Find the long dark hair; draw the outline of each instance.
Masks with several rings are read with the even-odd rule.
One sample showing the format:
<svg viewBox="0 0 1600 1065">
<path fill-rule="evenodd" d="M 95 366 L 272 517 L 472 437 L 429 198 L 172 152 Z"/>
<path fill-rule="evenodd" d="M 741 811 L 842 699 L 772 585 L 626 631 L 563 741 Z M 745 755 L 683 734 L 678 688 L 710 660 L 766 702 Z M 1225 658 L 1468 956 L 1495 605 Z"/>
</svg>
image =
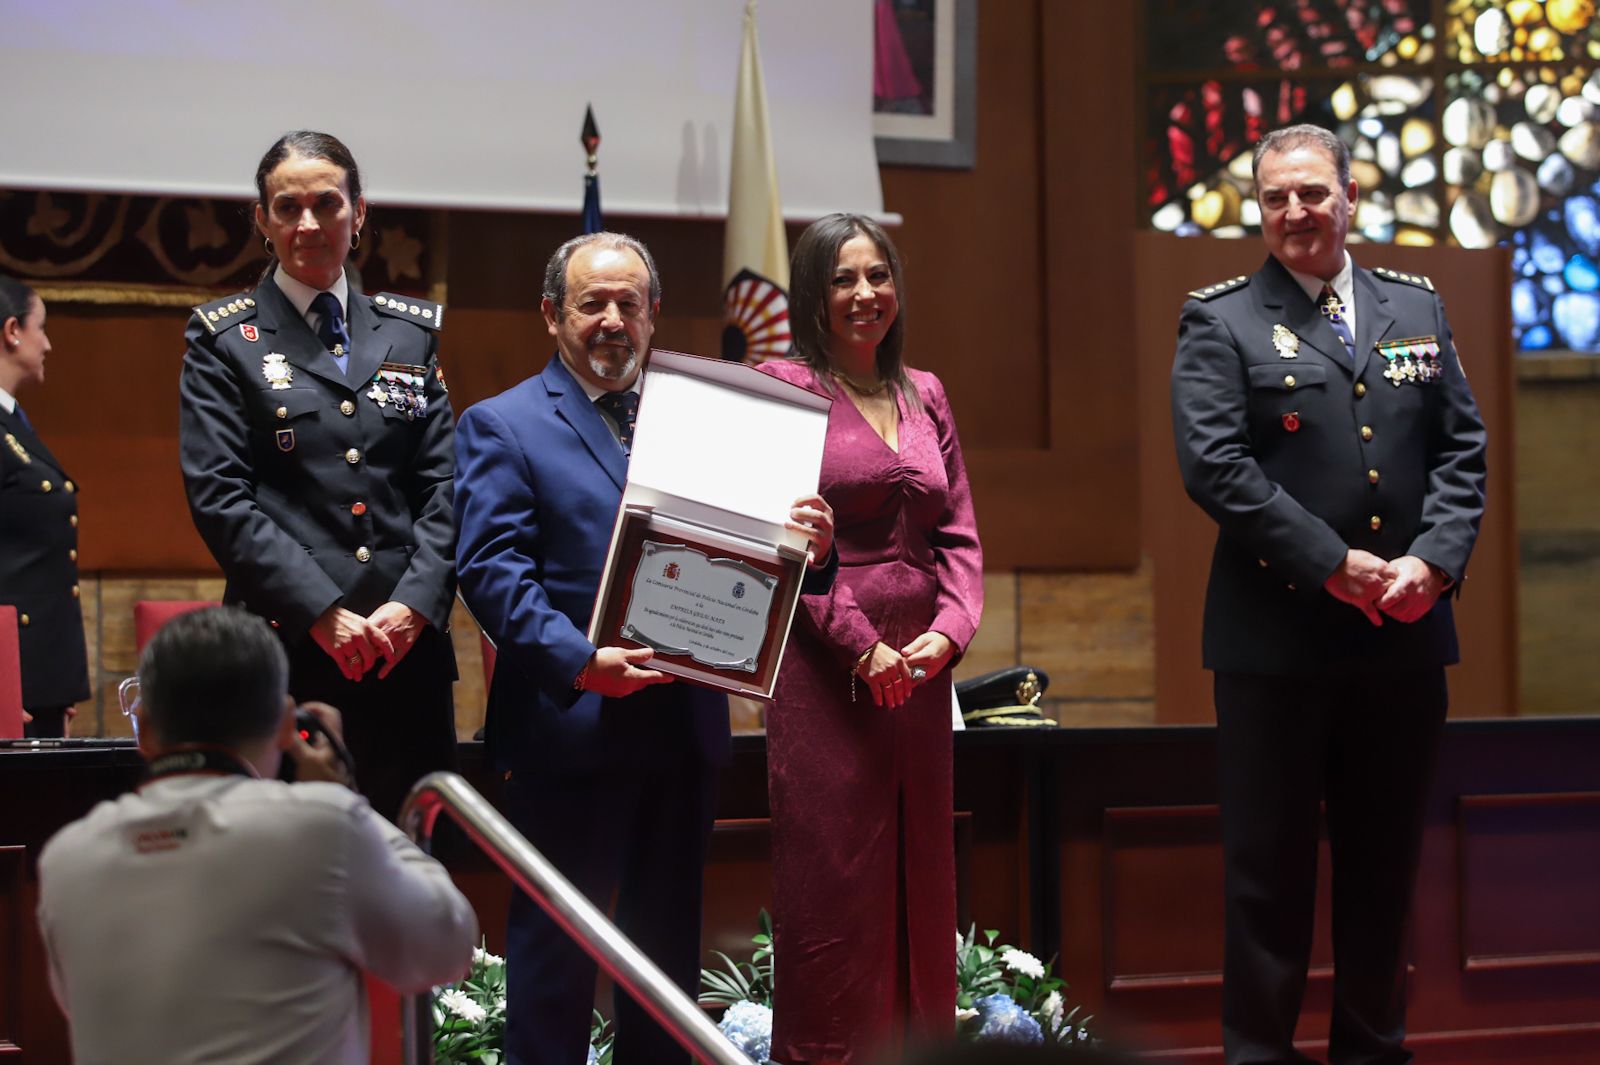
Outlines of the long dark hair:
<svg viewBox="0 0 1600 1065">
<path fill-rule="evenodd" d="M 857 236 L 865 236 L 875 244 L 888 263 L 900 309 L 876 351 L 878 375 L 915 410 L 922 408 L 919 394 L 906 371 L 903 356 L 905 326 L 903 273 L 898 251 L 881 226 L 867 216 L 837 212 L 812 223 L 799 238 L 792 255 L 790 297 L 794 357 L 809 366 L 820 384 L 831 393 L 837 392 L 831 378 L 827 347 L 830 331 L 829 292 L 842 245 Z"/>
<path fill-rule="evenodd" d="M 263 154 L 256 171 L 255 182 L 258 193 L 258 204 L 264 212 L 268 210 L 267 181 L 272 172 L 282 163 L 293 156 L 326 161 L 342 169 L 345 173 L 348 190 L 352 204 L 362 196 L 362 185 L 359 167 L 347 146 L 335 136 L 327 133 L 305 130 L 286 132 Z M 272 275 L 278 263 L 278 256 L 271 254 L 262 275 L 263 281 Z"/>
<path fill-rule="evenodd" d="M 14 317 L 20 324 L 24 324 L 36 295 L 33 289 L 24 283 L 6 275 L 0 275 L 0 328 L 8 320 Z"/>
</svg>

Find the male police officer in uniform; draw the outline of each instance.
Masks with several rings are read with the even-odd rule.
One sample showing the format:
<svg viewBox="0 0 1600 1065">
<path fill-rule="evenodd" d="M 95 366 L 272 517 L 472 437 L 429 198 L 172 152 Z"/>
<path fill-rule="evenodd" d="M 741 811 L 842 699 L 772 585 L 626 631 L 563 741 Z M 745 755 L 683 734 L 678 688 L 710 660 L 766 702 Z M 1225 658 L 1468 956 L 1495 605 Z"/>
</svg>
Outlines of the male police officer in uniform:
<svg viewBox="0 0 1600 1065">
<path fill-rule="evenodd" d="M 1404 1042 L 1403 932 L 1420 844 L 1422 813 L 1447 702 L 1444 667 L 1459 660 L 1450 599 L 1464 575 L 1484 505 L 1485 433 L 1431 281 L 1422 276 L 1355 267 L 1344 247 L 1357 194 L 1345 145 L 1321 127 L 1296 126 L 1267 135 L 1255 150 L 1254 171 L 1269 259 L 1255 274 L 1199 289 L 1184 306 L 1171 385 L 1175 438 L 1186 490 L 1220 525 L 1205 606 L 1203 659 L 1215 678 L 1226 882 L 1223 1030 L 1228 1065 L 1285 1065 L 1309 1060 L 1292 1046 L 1311 945 L 1320 805 L 1324 802 L 1333 861 L 1334 1001 L 1328 1052 L 1334 1065 L 1408 1063 Z"/>
</svg>

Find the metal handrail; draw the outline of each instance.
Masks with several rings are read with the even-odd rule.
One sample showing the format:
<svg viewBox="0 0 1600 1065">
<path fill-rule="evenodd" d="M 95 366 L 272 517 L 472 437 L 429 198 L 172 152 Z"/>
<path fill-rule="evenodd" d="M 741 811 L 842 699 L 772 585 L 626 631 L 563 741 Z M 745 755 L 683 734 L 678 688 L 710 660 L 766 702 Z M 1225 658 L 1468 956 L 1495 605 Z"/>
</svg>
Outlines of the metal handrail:
<svg viewBox="0 0 1600 1065">
<path fill-rule="evenodd" d="M 720 1033 L 694 1001 L 625 936 L 480 794 L 455 772 L 433 772 L 419 780 L 408 796 L 400 813 L 399 826 L 426 851 L 439 813 L 444 810 L 480 848 L 630 995 L 686 1050 L 710 1065 L 749 1065 L 749 1060 Z M 432 1009 L 425 1006 L 428 992 L 402 998 L 403 1060 L 410 1065 L 432 1061 Z"/>
</svg>

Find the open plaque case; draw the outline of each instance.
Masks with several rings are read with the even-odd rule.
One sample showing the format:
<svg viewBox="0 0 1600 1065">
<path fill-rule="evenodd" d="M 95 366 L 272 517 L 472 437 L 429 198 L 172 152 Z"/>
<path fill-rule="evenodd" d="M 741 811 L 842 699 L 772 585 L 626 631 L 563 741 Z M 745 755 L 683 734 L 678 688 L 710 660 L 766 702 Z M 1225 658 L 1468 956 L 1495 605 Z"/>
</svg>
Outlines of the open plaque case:
<svg viewBox="0 0 1600 1065">
<path fill-rule="evenodd" d="M 771 698 L 807 563 L 807 540 L 784 525 L 794 499 L 816 492 L 831 399 L 738 364 L 656 349 L 645 370 L 628 476 L 587 636 L 596 646 L 651 647 L 655 652 L 647 666 L 692 682 L 756 698 Z"/>
</svg>

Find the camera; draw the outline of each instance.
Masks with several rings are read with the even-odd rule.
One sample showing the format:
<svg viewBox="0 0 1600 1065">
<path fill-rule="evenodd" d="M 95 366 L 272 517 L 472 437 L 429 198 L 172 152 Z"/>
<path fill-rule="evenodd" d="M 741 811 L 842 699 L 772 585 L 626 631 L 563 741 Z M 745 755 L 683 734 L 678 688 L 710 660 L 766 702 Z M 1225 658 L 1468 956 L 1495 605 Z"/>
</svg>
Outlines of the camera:
<svg viewBox="0 0 1600 1065">
<path fill-rule="evenodd" d="M 315 739 L 318 735 L 325 737 L 353 783 L 355 777 L 355 768 L 353 759 L 345 745 L 332 733 L 314 713 L 298 705 L 295 710 L 295 725 L 301 739 L 309 744 L 315 745 Z M 283 758 L 280 766 L 279 779 L 292 783 L 297 777 L 297 767 L 293 756 Z"/>
</svg>

